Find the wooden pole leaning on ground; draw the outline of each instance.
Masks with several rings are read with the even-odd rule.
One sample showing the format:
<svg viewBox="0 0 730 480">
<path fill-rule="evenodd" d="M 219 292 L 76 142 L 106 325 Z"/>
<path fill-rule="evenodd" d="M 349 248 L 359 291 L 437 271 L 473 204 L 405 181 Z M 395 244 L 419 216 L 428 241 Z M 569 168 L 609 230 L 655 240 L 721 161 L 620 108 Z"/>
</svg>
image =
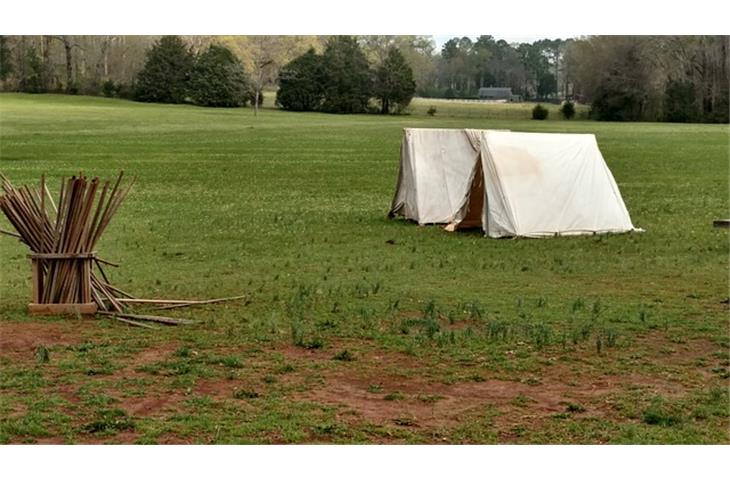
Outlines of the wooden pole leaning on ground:
<svg viewBox="0 0 730 480">
<path fill-rule="evenodd" d="M 18 233 L 0 230 L 0 233 L 15 237 L 31 249 L 32 301 L 28 307 L 31 314 L 93 314 L 97 312 L 131 325 L 149 326 L 138 321 L 149 321 L 171 325 L 190 324 L 191 320 L 153 315 L 144 315 L 127 312 L 129 304 L 153 304 L 161 308 L 177 308 L 239 299 L 243 296 L 204 300 L 168 300 L 138 299 L 111 284 L 101 265 L 119 266 L 97 257 L 95 247 L 134 184 L 135 178 L 124 187 L 122 171 L 114 183 L 104 182 L 99 190 L 100 181 L 97 176 L 90 180 L 81 174 L 62 181 L 58 201 L 54 200 L 42 175 L 39 188 L 30 186 L 14 187 L 6 177 L 0 173 L 0 208 Z"/>
</svg>

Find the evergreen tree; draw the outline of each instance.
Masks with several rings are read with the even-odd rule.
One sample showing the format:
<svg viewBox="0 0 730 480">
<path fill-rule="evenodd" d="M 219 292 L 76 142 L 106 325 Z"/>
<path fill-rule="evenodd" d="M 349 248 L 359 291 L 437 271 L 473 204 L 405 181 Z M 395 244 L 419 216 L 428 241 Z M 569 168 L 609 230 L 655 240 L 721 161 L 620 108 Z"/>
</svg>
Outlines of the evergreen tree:
<svg viewBox="0 0 730 480">
<path fill-rule="evenodd" d="M 371 74 L 366 56 L 358 44 L 356 39 L 350 36 L 333 36 L 328 42 L 323 57 L 323 70 L 324 100 L 320 110 L 332 113 L 360 113 L 366 111 L 371 94 Z"/>
<path fill-rule="evenodd" d="M 190 79 L 190 96 L 195 104 L 214 107 L 237 107 L 245 105 L 251 93 L 250 83 L 240 60 L 226 47 L 214 44 L 197 57 Z"/>
<path fill-rule="evenodd" d="M 184 102 L 188 92 L 189 79 L 194 65 L 194 57 L 180 37 L 174 36 L 164 36 L 146 52 L 146 62 L 143 68 L 138 74 L 135 86 L 135 99 L 139 101 L 166 103 L 180 103 Z"/>
<path fill-rule="evenodd" d="M 279 88 L 276 98 L 276 103 L 284 109 L 296 111 L 311 111 L 319 109 L 324 97 L 323 78 L 323 66 L 322 57 L 316 54 L 313 48 L 284 66 L 281 70 L 278 78 Z"/>
<path fill-rule="evenodd" d="M 695 87 L 691 82 L 685 81 L 669 80 L 665 89 L 664 110 L 664 120 L 670 122 L 690 122 L 695 120 L 695 113 L 697 109 L 695 94 Z"/>
<path fill-rule="evenodd" d="M 11 57 L 7 39 L 5 36 L 0 36 L 0 81 L 4 81 L 13 71 L 13 66 L 11 62 Z"/>
<path fill-rule="evenodd" d="M 19 88 L 20 91 L 28 93 L 45 93 L 44 68 L 42 60 L 34 47 L 28 49 L 24 60 L 25 62 L 25 75 L 20 79 Z"/>
<path fill-rule="evenodd" d="M 415 91 L 415 83 L 412 70 L 401 53 L 397 48 L 389 49 L 386 57 L 380 67 L 377 68 L 373 95 L 381 101 L 381 113 L 388 114 L 392 107 L 397 112 L 402 111 L 410 102 Z"/>
</svg>

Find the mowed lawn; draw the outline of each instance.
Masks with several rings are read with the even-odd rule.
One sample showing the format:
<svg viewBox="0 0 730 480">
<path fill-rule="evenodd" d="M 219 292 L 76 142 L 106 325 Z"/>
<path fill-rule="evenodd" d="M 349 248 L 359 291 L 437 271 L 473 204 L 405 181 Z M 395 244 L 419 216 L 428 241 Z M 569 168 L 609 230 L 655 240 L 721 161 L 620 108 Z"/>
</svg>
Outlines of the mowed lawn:
<svg viewBox="0 0 730 480">
<path fill-rule="evenodd" d="M 251 109 L 210 109 L 84 97 L 2 94 L 0 98 L 0 170 L 17 185 L 38 181 L 45 174 L 55 195 L 62 177 L 82 172 L 111 180 L 120 170 L 139 179 L 98 246 L 103 257 L 122 265 L 108 271 L 117 287 L 146 298 L 211 298 L 246 294 L 245 300 L 173 311 L 169 314 L 200 320 L 197 324 L 153 330 L 132 327 L 111 320 L 27 316 L 31 271 L 25 246 L 7 236 L 0 239 L 0 443 L 729 443 L 728 230 L 713 228 L 712 220 L 728 217 L 728 126 L 529 120 L 529 108 L 439 102 L 435 117 L 422 114 L 429 101 L 418 101 L 411 116 L 339 116 L 263 109 L 256 118 Z M 397 177 L 400 141 L 403 127 L 502 128 L 525 131 L 594 133 L 619 186 L 634 223 L 647 233 L 534 240 L 491 240 L 475 232 L 452 233 L 386 218 Z M 3 217 L 0 228 L 12 228 Z"/>
</svg>

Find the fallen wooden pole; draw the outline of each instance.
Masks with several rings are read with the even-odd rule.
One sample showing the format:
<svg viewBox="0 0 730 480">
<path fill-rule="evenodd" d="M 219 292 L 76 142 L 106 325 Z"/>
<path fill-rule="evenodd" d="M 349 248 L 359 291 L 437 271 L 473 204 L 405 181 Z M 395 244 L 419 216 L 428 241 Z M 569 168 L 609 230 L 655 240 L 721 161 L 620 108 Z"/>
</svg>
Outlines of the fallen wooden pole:
<svg viewBox="0 0 730 480">
<path fill-rule="evenodd" d="M 197 300 L 179 300 L 157 299 L 131 298 L 117 298 L 117 301 L 124 303 L 147 304 L 158 304 L 162 305 L 169 304 L 182 304 L 197 303 Z"/>
<path fill-rule="evenodd" d="M 1 229 L 0 230 L 0 234 L 3 234 L 17 238 L 21 240 L 24 238 L 21 235 L 8 231 Z"/>
<path fill-rule="evenodd" d="M 246 295 L 239 295 L 241 296 L 228 297 L 206 300 L 201 300 L 193 301 L 186 303 L 181 303 L 177 304 L 158 307 L 158 310 L 163 310 L 170 309 L 179 308 L 198 305 L 218 303 L 235 300 L 242 299 L 246 297 Z"/>
<path fill-rule="evenodd" d="M 136 314 L 107 311 L 96 312 L 102 315 L 112 316 L 122 318 L 137 320 L 143 320 L 166 324 L 172 325 L 191 324 L 197 323 L 193 320 L 151 315 Z"/>
<path fill-rule="evenodd" d="M 140 327 L 156 330 L 159 330 L 159 327 L 158 327 L 140 322 L 119 317 L 120 316 L 116 315 L 112 317 L 114 320 L 135 326 Z"/>
<path fill-rule="evenodd" d="M 97 263 L 101 263 L 114 267 L 118 267 L 121 266 L 117 263 L 111 262 L 107 260 L 102 259 L 97 257 L 95 260 Z"/>
</svg>

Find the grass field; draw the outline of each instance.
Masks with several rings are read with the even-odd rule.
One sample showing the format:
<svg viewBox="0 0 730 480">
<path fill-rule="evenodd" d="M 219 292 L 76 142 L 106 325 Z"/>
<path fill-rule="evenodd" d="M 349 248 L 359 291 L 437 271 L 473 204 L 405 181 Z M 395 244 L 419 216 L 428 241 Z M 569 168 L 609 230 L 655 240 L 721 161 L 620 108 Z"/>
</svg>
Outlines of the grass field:
<svg viewBox="0 0 730 480">
<path fill-rule="evenodd" d="M 106 320 L 28 317 L 30 270 L 25 247 L 8 237 L 0 239 L 0 443 L 16 443 L 728 443 L 730 348 L 728 325 L 728 232 L 711 227 L 713 218 L 728 218 L 728 126 L 529 120 L 529 110 L 504 112 L 506 107 L 439 104 L 436 117 L 424 116 L 420 100 L 410 116 L 348 116 L 290 113 L 265 108 L 256 118 L 250 109 L 219 109 L 143 104 L 99 98 L 2 94 L 0 98 L 0 170 L 18 184 L 37 182 L 44 172 L 56 193 L 61 177 L 80 171 L 110 179 L 121 169 L 140 178 L 98 247 L 105 257 L 123 265 L 111 272 L 113 283 L 142 297 L 205 298 L 247 294 L 245 301 L 187 309 L 177 314 L 201 320 L 197 325 L 146 330 Z M 490 240 L 476 233 L 453 233 L 385 218 L 396 181 L 402 127 L 500 128 L 529 131 L 595 133 L 636 226 L 646 229 L 644 234 L 528 240 Z"/>
</svg>

